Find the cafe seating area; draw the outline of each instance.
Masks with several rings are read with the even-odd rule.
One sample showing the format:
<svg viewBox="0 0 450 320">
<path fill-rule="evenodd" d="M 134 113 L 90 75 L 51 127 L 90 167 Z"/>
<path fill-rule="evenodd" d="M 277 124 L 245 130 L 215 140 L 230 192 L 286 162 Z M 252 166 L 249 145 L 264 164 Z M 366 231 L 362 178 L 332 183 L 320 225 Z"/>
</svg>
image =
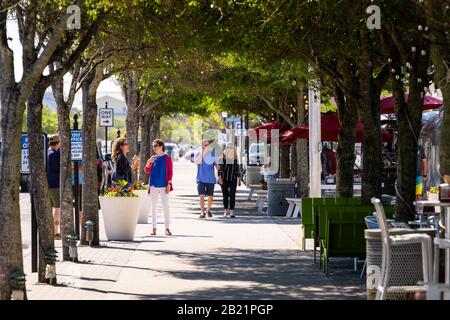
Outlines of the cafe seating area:
<svg viewBox="0 0 450 320">
<path fill-rule="evenodd" d="M 431 203 L 423 202 L 416 202 L 417 215 L 415 220 L 408 223 L 394 221 L 395 201 L 382 201 L 373 197 L 371 205 L 362 204 L 360 198 L 302 198 L 301 205 L 302 250 L 306 250 L 306 239 L 313 240 L 314 262 L 328 276 L 334 257 L 349 257 L 355 259 L 355 271 L 357 261 L 365 261 L 363 272 L 366 271 L 367 298 L 381 300 L 413 300 L 417 299 L 450 300 L 449 255 L 450 244 L 448 222 L 445 218 L 450 204 L 445 204 L 435 201 Z M 440 253 L 445 250 L 445 257 Z"/>
</svg>

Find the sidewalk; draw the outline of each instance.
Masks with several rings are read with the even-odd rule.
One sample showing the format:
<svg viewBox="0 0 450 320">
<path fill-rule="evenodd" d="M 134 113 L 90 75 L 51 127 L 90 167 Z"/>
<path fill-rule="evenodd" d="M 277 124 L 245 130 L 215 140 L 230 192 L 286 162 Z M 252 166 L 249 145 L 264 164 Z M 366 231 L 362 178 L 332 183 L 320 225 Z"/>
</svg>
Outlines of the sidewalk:
<svg viewBox="0 0 450 320">
<path fill-rule="evenodd" d="M 353 261 L 349 259 L 341 259 L 331 263 L 330 276 L 326 277 L 314 263 L 311 251 L 306 252 L 300 251 L 300 220 L 292 220 L 282 217 L 273 219 L 257 212 L 254 201 L 247 201 L 247 193 L 238 192 L 237 219 L 222 219 L 221 201 L 217 187 L 213 219 L 199 220 L 195 181 L 195 168 L 190 162 L 175 162 L 174 192 L 171 201 L 173 237 L 164 237 L 164 226 L 160 223 L 157 236 L 150 236 L 151 224 L 138 225 L 134 242 L 103 242 L 100 248 L 79 247 L 81 263 L 59 262 L 57 266 L 59 286 L 36 285 L 37 276 L 26 269 L 28 295 L 29 299 L 365 299 L 364 281 L 359 279 L 359 273 L 352 271 Z M 25 259 L 26 266 L 30 266 L 29 255 Z M 104 233 L 100 239 L 105 239 Z"/>
</svg>

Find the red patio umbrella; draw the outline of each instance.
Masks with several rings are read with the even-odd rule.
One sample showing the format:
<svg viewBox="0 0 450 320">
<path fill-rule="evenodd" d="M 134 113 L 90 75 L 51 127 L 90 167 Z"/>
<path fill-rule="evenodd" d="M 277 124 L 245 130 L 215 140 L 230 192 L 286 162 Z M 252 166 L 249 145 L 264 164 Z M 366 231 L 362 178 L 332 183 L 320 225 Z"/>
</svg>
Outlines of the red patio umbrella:
<svg viewBox="0 0 450 320">
<path fill-rule="evenodd" d="M 395 98 L 392 96 L 388 97 L 382 97 L 380 100 L 380 113 L 383 114 L 395 113 Z M 443 104 L 443 100 L 442 99 L 430 96 L 425 96 L 424 100 L 423 109 L 424 110 L 432 110 L 440 108 Z M 409 98 L 409 94 L 405 94 L 405 102 L 407 102 Z M 332 98 L 332 102 L 336 107 L 336 101 L 334 97 Z"/>
<path fill-rule="evenodd" d="M 258 139 L 262 139 L 267 136 L 267 142 L 270 143 L 271 135 L 271 130 L 276 129 L 278 129 L 280 135 L 290 129 L 291 129 L 291 127 L 288 123 L 284 122 L 280 124 L 279 122 L 276 121 L 268 123 L 252 129 L 255 130 Z M 262 131 L 262 135 L 260 137 L 260 132 L 261 130 L 265 130 L 267 131 Z"/>
<path fill-rule="evenodd" d="M 385 97 L 381 98 L 380 103 L 380 108 L 381 114 L 384 114 L 395 113 L 395 98 L 392 96 L 388 97 Z M 443 104 L 443 100 L 442 99 L 430 96 L 425 96 L 423 106 L 423 110 L 432 110 L 440 108 Z M 409 94 L 405 94 L 405 102 L 407 102 L 409 98 Z"/>
<path fill-rule="evenodd" d="M 338 118 L 337 113 L 333 113 L 329 112 L 321 115 L 321 141 L 337 141 L 340 129 L 340 126 Z M 280 135 L 280 139 L 281 143 L 293 143 L 297 139 L 309 139 L 309 127 L 308 123 L 303 125 L 289 130 Z M 356 133 L 356 142 L 362 142 L 362 137 L 363 127 L 362 122 L 358 120 L 357 124 Z M 392 139 L 392 135 L 386 130 L 382 130 L 382 137 L 383 141 L 389 141 Z"/>
</svg>

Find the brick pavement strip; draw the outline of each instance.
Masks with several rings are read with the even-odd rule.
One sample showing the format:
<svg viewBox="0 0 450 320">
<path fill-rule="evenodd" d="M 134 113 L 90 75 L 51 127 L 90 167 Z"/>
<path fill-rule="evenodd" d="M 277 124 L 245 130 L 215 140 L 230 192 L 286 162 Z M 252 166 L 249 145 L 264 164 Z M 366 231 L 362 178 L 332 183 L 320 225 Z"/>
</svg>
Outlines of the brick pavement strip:
<svg viewBox="0 0 450 320">
<path fill-rule="evenodd" d="M 359 279 L 359 274 L 352 271 L 353 262 L 348 259 L 336 260 L 335 267 L 330 269 L 330 277 L 326 277 L 314 263 L 311 252 L 300 251 L 300 232 L 299 221 L 282 218 L 271 218 L 256 212 L 254 201 L 247 201 L 245 193 L 238 193 L 237 218 L 228 220 L 221 217 L 220 198 L 216 198 L 213 209 L 215 215 L 214 219 L 199 220 L 195 191 L 194 168 L 190 163 L 181 161 L 175 164 L 174 184 L 176 188 L 171 200 L 173 237 L 163 236 L 163 225 L 159 225 L 159 235 L 150 237 L 151 224 L 138 225 L 134 242 L 106 242 L 104 234 L 100 234 L 103 246 L 98 248 L 80 247 L 79 252 L 82 263 L 57 262 L 58 281 L 60 286 L 36 285 L 36 274 L 31 274 L 28 269 L 27 286 L 29 299 L 257 299 L 365 299 L 364 282 Z M 30 263 L 30 255 L 25 257 L 26 266 Z"/>
</svg>

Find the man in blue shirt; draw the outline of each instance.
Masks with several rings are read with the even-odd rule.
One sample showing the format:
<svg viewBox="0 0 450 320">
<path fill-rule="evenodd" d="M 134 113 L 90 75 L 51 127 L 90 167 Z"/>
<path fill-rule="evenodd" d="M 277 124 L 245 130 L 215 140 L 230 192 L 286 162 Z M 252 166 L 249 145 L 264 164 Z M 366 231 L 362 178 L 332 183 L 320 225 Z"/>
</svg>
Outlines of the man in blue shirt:
<svg viewBox="0 0 450 320">
<path fill-rule="evenodd" d="M 60 226 L 60 143 L 58 135 L 51 135 L 49 139 L 50 148 L 48 149 L 47 156 L 47 177 L 50 197 L 53 209 L 55 239 L 57 240 L 61 239 Z"/>
<path fill-rule="evenodd" d="M 198 191 L 200 199 L 200 205 L 201 211 L 200 218 L 205 218 L 207 213 L 209 218 L 212 218 L 211 206 L 212 206 L 215 183 L 216 183 L 216 177 L 214 168 L 219 168 L 218 162 L 216 156 L 214 152 L 209 150 L 210 141 L 206 139 L 202 141 L 202 145 L 200 149 L 196 151 L 194 157 L 194 161 L 197 166 L 197 183 Z M 204 202 L 205 194 L 208 198 L 207 203 L 207 209 L 205 212 L 205 200 Z"/>
</svg>

